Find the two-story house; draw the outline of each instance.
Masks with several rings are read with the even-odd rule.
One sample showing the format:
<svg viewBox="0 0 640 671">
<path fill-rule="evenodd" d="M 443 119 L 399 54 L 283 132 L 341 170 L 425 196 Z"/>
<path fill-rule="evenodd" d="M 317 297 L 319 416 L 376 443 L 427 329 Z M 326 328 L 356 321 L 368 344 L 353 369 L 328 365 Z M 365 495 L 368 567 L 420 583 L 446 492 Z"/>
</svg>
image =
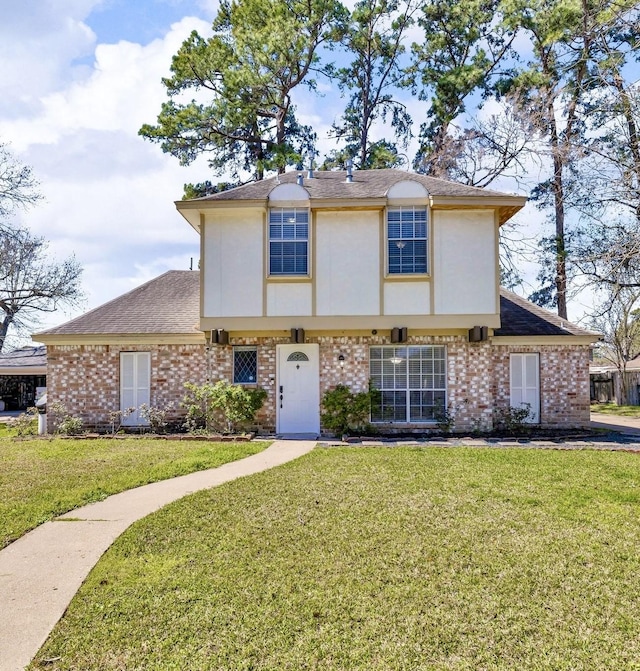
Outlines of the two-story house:
<svg viewBox="0 0 640 671">
<path fill-rule="evenodd" d="M 260 418 L 261 428 L 281 434 L 319 434 L 322 393 L 341 382 L 356 391 L 366 389 L 370 380 L 381 391 L 379 404 L 372 409 L 371 422 L 386 431 L 423 431 L 433 428 L 445 413 L 454 418 L 456 430 L 491 429 L 495 409 L 530 405 L 532 422 L 561 427 L 586 425 L 589 420 L 588 350 L 596 335 L 566 322 L 499 287 L 498 235 L 500 226 L 525 205 L 524 197 L 479 189 L 394 169 L 353 172 L 289 173 L 196 200 L 177 202 L 177 209 L 201 237 L 201 272 L 170 272 L 88 314 L 36 337 L 48 345 L 49 400 L 58 399 L 93 425 L 105 425 L 109 411 L 145 402 L 157 405 L 180 401 L 183 382 L 225 378 L 238 384 L 262 386 L 269 394 Z"/>
</svg>

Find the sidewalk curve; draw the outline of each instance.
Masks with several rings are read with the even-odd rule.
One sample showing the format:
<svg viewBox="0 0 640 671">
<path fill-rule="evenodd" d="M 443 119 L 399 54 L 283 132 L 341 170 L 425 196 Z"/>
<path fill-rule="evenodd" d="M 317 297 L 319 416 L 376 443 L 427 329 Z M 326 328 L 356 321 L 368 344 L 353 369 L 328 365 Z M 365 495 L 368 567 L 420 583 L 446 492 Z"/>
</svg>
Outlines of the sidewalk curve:
<svg viewBox="0 0 640 671">
<path fill-rule="evenodd" d="M 189 494 L 286 463 L 311 451 L 317 441 L 288 440 L 275 442 L 262 452 L 216 468 L 146 485 L 111 496 L 103 501 L 78 508 L 38 527 L 0 551 L 0 671 L 19 671 L 28 664 L 40 648 L 90 571 L 113 541 L 133 523 L 168 504 Z"/>
</svg>

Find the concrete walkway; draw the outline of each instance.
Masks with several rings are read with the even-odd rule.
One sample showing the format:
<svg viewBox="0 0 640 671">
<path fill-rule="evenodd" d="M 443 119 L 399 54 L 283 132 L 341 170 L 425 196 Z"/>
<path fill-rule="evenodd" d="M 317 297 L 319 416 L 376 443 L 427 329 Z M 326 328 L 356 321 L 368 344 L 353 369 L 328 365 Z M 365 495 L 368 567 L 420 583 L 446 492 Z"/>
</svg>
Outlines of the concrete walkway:
<svg viewBox="0 0 640 671">
<path fill-rule="evenodd" d="M 144 486 L 111 496 L 103 501 L 78 508 L 33 530 L 0 552 L 0 671 L 19 671 L 28 664 L 40 648 L 90 571 L 113 541 L 133 523 L 168 504 L 194 492 L 209 488 L 286 463 L 311 451 L 317 441 L 288 440 L 275 442 L 261 453 L 215 468 Z"/>
<path fill-rule="evenodd" d="M 627 435 L 640 436 L 640 419 L 636 418 L 611 415 L 600 413 L 591 413 L 591 421 L 590 425 L 592 428 L 605 429 L 612 431 L 616 431 Z"/>
</svg>

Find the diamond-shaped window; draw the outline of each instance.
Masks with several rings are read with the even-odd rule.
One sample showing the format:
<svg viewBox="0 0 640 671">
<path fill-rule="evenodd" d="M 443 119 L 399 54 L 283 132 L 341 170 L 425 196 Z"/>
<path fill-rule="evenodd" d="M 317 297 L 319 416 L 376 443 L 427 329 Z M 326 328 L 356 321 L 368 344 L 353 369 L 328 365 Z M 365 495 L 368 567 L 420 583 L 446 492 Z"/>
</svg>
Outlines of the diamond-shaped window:
<svg viewBox="0 0 640 671">
<path fill-rule="evenodd" d="M 257 381 L 257 347 L 234 347 L 234 383 L 239 384 L 255 384 Z"/>
</svg>

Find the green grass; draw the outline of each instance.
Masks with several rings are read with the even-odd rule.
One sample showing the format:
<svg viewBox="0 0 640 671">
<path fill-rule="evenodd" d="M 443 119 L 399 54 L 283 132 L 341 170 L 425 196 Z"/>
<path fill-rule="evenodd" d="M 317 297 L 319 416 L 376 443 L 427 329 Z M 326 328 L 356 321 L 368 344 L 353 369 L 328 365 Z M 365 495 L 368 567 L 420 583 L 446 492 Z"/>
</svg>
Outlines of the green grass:
<svg viewBox="0 0 640 671">
<path fill-rule="evenodd" d="M 0 438 L 0 549 L 34 527 L 58 515 L 90 502 L 101 500 L 112 494 L 155 481 L 217 466 L 260 451 L 266 447 L 267 443 L 256 442 L 242 443 L 217 443 L 144 439 L 52 440 L 30 440 L 18 441 Z"/>
<path fill-rule="evenodd" d="M 640 669 L 640 455 L 619 452 L 438 448 L 324 448 L 277 469 L 190 496 L 133 525 L 100 560 L 30 668 L 81 670 L 139 669 L 152 670 L 439 670 L 516 669 L 521 670 Z"/>
<path fill-rule="evenodd" d="M 618 416 L 623 416 L 627 417 L 640 418 L 640 406 L 620 406 L 613 404 L 591 404 L 591 412 L 600 413 Z"/>
</svg>

